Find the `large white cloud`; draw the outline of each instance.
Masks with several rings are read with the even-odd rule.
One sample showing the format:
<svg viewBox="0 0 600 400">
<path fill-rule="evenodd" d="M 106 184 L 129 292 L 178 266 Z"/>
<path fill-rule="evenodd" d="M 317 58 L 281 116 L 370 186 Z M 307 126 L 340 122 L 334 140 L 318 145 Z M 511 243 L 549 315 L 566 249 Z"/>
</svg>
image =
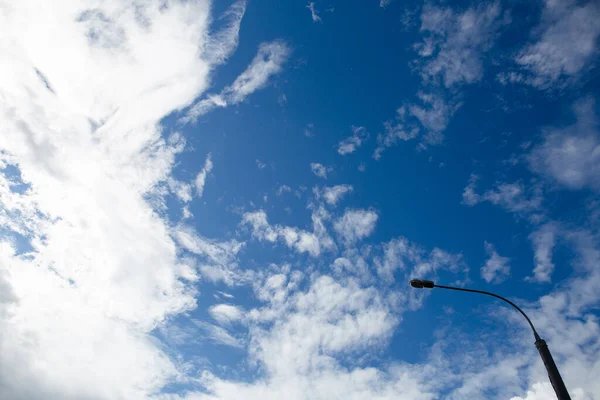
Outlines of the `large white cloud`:
<svg viewBox="0 0 600 400">
<path fill-rule="evenodd" d="M 63 398 L 90 399 L 143 398 L 157 391 L 180 372 L 149 333 L 170 315 L 195 307 L 194 289 L 185 282 L 198 280 L 197 271 L 180 258 L 167 223 L 154 210 L 163 207 L 161 182 L 167 182 L 176 156 L 186 143 L 180 135 L 163 131 L 158 121 L 172 111 L 184 108 L 208 88 L 210 72 L 235 49 L 244 2 L 236 3 L 226 13 L 227 22 L 219 32 L 210 32 L 210 1 L 60 1 L 51 3 L 27 0 L 0 4 L 0 168 L 0 224 L 5 233 L 0 245 L 2 300 L 0 315 L 0 391 L 9 399 Z M 245 78 L 237 86 L 246 96 L 262 84 Z M 184 201 L 189 201 L 186 188 L 172 184 Z"/>
<path fill-rule="evenodd" d="M 432 79 L 437 76 L 442 77 L 444 86 L 449 87 L 460 84 L 471 83 L 481 80 L 483 76 L 483 68 L 482 53 L 490 48 L 499 28 L 508 21 L 506 17 L 503 18 L 500 3 L 496 2 L 482 3 L 475 7 L 471 7 L 462 12 L 426 4 L 421 15 L 421 31 L 427 33 L 423 41 L 417 45 L 418 54 L 426 60 L 422 73 L 425 79 Z"/>
<path fill-rule="evenodd" d="M 571 0 L 545 0 L 541 23 L 534 31 L 536 41 L 524 47 L 514 60 L 529 73 L 523 74 L 509 74 L 509 80 L 526 83 L 538 88 L 545 89 L 557 86 L 562 86 L 578 77 L 591 63 L 593 59 L 598 53 L 597 41 L 600 36 L 600 27 L 596 22 L 600 17 L 600 7 L 596 1 L 587 1 L 579 2 Z"/>
<path fill-rule="evenodd" d="M 574 107 L 577 120 L 574 125 L 563 127 L 550 127 L 546 128 L 541 142 L 533 148 L 528 157 L 529 164 L 533 170 L 554 181 L 560 185 L 573 190 L 588 188 L 598 192 L 600 188 L 600 131 L 595 111 L 595 102 L 591 97 L 578 101 Z"/>
</svg>

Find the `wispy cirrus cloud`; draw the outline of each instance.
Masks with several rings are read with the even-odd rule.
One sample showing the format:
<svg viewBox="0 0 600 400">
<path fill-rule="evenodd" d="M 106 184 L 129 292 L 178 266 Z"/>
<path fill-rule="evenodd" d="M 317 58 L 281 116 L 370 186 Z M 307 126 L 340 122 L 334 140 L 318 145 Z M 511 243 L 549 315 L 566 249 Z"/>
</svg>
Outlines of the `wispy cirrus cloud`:
<svg viewBox="0 0 600 400">
<path fill-rule="evenodd" d="M 207 175 L 211 172 L 213 168 L 212 155 L 209 153 L 206 158 L 205 163 L 202 169 L 197 175 L 195 180 L 195 184 L 196 190 L 198 197 L 202 197 L 204 190 Z"/>
<path fill-rule="evenodd" d="M 239 270 L 237 260 L 237 255 L 246 243 L 235 240 L 220 241 L 207 238 L 200 235 L 190 226 L 184 224 L 180 224 L 172 229 L 171 234 L 180 248 L 194 255 L 195 259 L 192 263 L 201 274 L 201 278 L 208 281 L 217 282 L 222 282 L 228 285 L 233 285 L 245 281 L 247 278 L 244 273 Z"/>
<path fill-rule="evenodd" d="M 287 60 L 291 51 L 289 47 L 282 41 L 274 41 L 261 44 L 255 57 L 245 71 L 237 77 L 233 83 L 225 88 L 218 94 L 210 94 L 190 108 L 183 120 L 185 122 L 193 122 L 199 117 L 218 107 L 225 107 L 240 103 L 245 100 L 247 96 L 257 90 L 262 88 L 268 84 L 270 78 L 279 73 L 282 69 L 283 65 Z"/>
<path fill-rule="evenodd" d="M 311 19 L 312 17 L 313 22 L 322 22 L 321 17 L 319 16 L 315 7 L 315 3 L 310 1 L 306 7 L 307 8 L 308 8 L 311 14 Z"/>
<path fill-rule="evenodd" d="M 241 339 L 232 335 L 228 330 L 220 326 L 216 325 L 203 321 L 198 320 L 193 321 L 199 329 L 203 332 L 204 338 L 209 340 L 217 344 L 229 347 L 241 349 L 244 345 Z"/>
</svg>

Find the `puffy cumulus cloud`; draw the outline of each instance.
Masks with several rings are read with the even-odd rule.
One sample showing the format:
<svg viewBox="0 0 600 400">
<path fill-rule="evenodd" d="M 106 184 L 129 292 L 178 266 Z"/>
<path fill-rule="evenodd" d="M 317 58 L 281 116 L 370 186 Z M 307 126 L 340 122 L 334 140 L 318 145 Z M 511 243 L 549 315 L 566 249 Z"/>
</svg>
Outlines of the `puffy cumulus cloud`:
<svg viewBox="0 0 600 400">
<path fill-rule="evenodd" d="M 400 141 L 409 141 L 420 135 L 416 120 L 426 130 L 418 147 L 422 149 L 432 145 L 440 145 L 444 139 L 444 133 L 453 115 L 462 105 L 456 95 L 456 89 L 463 85 L 479 82 L 483 77 L 485 52 L 491 48 L 500 28 L 509 21 L 508 13 L 503 13 L 499 1 L 480 4 L 459 12 L 449 7 L 439 7 L 428 3 L 424 5 L 421 15 L 421 28 L 422 40 L 413 46 L 419 57 L 412 63 L 419 70 L 422 80 L 422 89 L 417 93 L 418 101 L 408 103 L 399 109 L 396 121 L 385 122 L 385 134 L 378 136 L 378 146 L 373 155 L 374 159 L 379 159 L 386 148 L 395 145 Z M 414 122 L 408 119 L 409 115 Z"/>
<path fill-rule="evenodd" d="M 373 345 L 388 338 L 397 322 L 396 317 L 392 314 L 381 295 L 375 288 L 361 288 L 357 282 L 352 281 L 342 284 L 327 276 L 320 276 L 313 281 L 306 292 L 298 292 L 290 294 L 285 305 L 284 313 L 270 332 L 263 332 L 266 336 L 258 348 L 254 349 L 256 353 L 260 352 L 265 359 L 266 364 L 275 370 L 288 369 L 304 372 L 326 366 L 333 355 L 352 351 Z M 305 338 L 296 346 L 288 347 L 297 336 Z"/>
<path fill-rule="evenodd" d="M 355 209 L 349 209 L 351 210 L 346 210 L 342 217 L 335 221 L 334 225 L 334 229 L 343 240 L 348 243 L 354 243 L 362 239 L 371 235 L 375 228 L 378 217 L 377 213 L 371 210 Z"/>
<path fill-rule="evenodd" d="M 314 162 L 310 164 L 311 170 L 316 176 L 325 179 L 327 179 L 328 174 L 332 172 L 334 168 L 330 167 L 327 167 L 322 164 Z"/>
<path fill-rule="evenodd" d="M 576 257 L 573 264 L 581 274 L 563 283 L 561 288 L 541 298 L 536 308 L 528 312 L 538 330 L 550 346 L 554 357 L 558 360 L 562 375 L 573 397 L 583 399 L 596 398 L 600 393 L 600 384 L 593 378 L 600 370 L 600 352 L 598 351 L 600 342 L 600 324 L 596 315 L 591 311 L 600 304 L 600 297 L 595 289 L 600 282 L 600 274 L 597 267 L 600 256 L 600 243 L 596 234 L 584 230 L 575 230 L 565 234 L 568 242 L 572 244 Z M 539 383 L 547 383 L 547 378 L 541 361 L 536 356 L 531 365 L 530 377 L 532 392 L 540 394 L 545 390 Z"/>
<path fill-rule="evenodd" d="M 210 1 L 158 1 L 61 1 L 50 3 L 24 0 L 0 7 L 0 136 L 0 189 L 1 229 L 8 232 L 0 245 L 0 332 L 0 391 L 9 399 L 90 399 L 143 398 L 154 393 L 179 374 L 178 367 L 148 334 L 172 315 L 195 307 L 195 291 L 189 283 L 198 279 L 196 268 L 180 257 L 168 224 L 154 209 L 164 209 L 162 185 L 167 182 L 176 156 L 186 144 L 180 135 L 163 132 L 158 122 L 170 112 L 186 107 L 207 88 L 210 72 L 235 49 L 244 2 L 234 4 L 222 29 L 211 33 Z M 248 94 L 258 81 L 247 78 L 238 81 L 236 93 Z M 171 181 L 174 190 L 187 202 L 190 190 Z M 17 244 L 8 243 L 12 231 L 21 235 Z"/>
<path fill-rule="evenodd" d="M 571 82 L 584 72 L 591 64 L 598 52 L 597 42 L 600 35 L 600 28 L 596 22 L 600 17 L 600 5 L 594 1 L 577 2 L 572 0 L 545 0 L 540 26 L 535 29 L 536 34 L 535 42 L 528 45 L 516 56 L 515 61 L 526 70 L 525 74 L 510 75 L 510 80 L 514 82 L 523 82 L 538 88 L 543 89 L 564 85 Z"/>
<path fill-rule="evenodd" d="M 353 135 L 341 141 L 338 145 L 338 153 L 341 155 L 346 155 L 354 152 L 369 138 L 369 134 L 364 127 L 358 127 L 352 126 Z"/>
<path fill-rule="evenodd" d="M 240 74 L 233 83 L 225 88 L 218 94 L 211 94 L 196 103 L 188 112 L 183 121 L 190 122 L 218 107 L 225 107 L 243 102 L 248 95 L 266 86 L 271 78 L 281 71 L 290 54 L 290 48 L 283 42 L 279 40 L 260 44 L 257 54 L 245 71 Z"/>
<path fill-rule="evenodd" d="M 505 280 L 510 274 L 510 258 L 501 256 L 497 253 L 492 243 L 485 242 L 484 245 L 488 259 L 482 267 L 481 270 L 481 275 L 484 280 L 489 283 L 499 283 Z"/>
<path fill-rule="evenodd" d="M 252 235 L 259 240 L 273 243 L 279 241 L 283 241 L 288 248 L 292 248 L 301 253 L 307 253 L 314 257 L 320 256 L 322 250 L 330 249 L 334 247 L 334 243 L 327 233 L 322 221 L 322 217 L 329 218 L 324 214 L 324 210 L 319 210 L 313 213 L 313 232 L 309 232 L 304 230 L 288 226 L 274 225 L 269 224 L 266 213 L 262 210 L 250 212 L 243 215 L 241 225 L 250 227 L 252 231 Z"/>
<path fill-rule="evenodd" d="M 484 345 L 477 345 L 481 340 L 477 333 L 465 332 L 452 326 L 444 327 L 438 334 L 438 341 L 429 348 L 422 363 L 409 364 L 391 361 L 374 366 L 364 359 L 356 360 L 356 352 L 374 356 L 385 346 L 407 310 L 419 308 L 422 302 L 425 292 L 394 287 L 391 291 L 347 274 L 335 279 L 325 274 L 311 274 L 307 283 L 305 274 L 289 267 L 264 275 L 254 285 L 256 297 L 265 304 L 247 312 L 248 335 L 242 343 L 248 344 L 252 361 L 263 373 L 251 382 L 222 378 L 206 372 L 199 378 L 205 390 L 182 395 L 157 397 L 163 399 L 212 399 L 262 398 L 323 399 L 339 396 L 346 398 L 412 399 L 433 399 L 443 397 L 455 399 L 490 398 L 500 399 L 547 394 L 547 376 L 537 353 L 531 343 L 531 333 L 518 314 L 501 306 L 492 305 L 487 313 L 498 324 L 497 335 L 506 341 L 505 329 L 512 327 L 515 337 L 492 352 Z M 597 264 L 599 257 L 597 237 L 587 231 L 574 231 L 567 235 L 576 250 L 576 265 L 583 274 L 538 300 L 528 304 L 526 311 L 550 345 L 573 397 L 579 399 L 590 399 L 600 392 L 593 377 L 598 373 L 597 343 L 600 329 L 597 319 L 591 311 L 599 299 L 597 292 L 592 289 L 598 282 Z M 397 271 L 404 281 L 415 274 L 462 273 L 466 270 L 461 256 L 451 254 L 439 249 L 429 251 L 403 238 L 397 238 L 384 246 L 384 256 L 372 264 L 378 268 L 386 262 L 390 265 L 401 265 Z M 337 265 L 345 270 L 357 260 L 347 253 Z"/>
<path fill-rule="evenodd" d="M 426 364 L 408 364 L 392 362 L 375 367 L 368 361 L 356 360 L 356 352 L 374 357 L 386 346 L 401 320 L 402 314 L 410 308 L 403 300 L 410 288 L 395 288 L 392 293 L 347 275 L 342 279 L 336 279 L 326 274 L 312 274 L 308 282 L 302 272 L 287 267 L 264 276 L 254 286 L 256 298 L 262 301 L 263 305 L 249 311 L 245 322 L 249 327 L 247 340 L 252 362 L 264 373 L 252 382 L 221 378 L 206 372 L 200 379 L 206 392 L 190 392 L 184 395 L 158 397 L 162 399 L 274 399 L 283 397 L 291 399 L 327 399 L 335 396 L 352 399 L 372 398 L 385 399 L 435 399 L 451 378 L 447 371 L 448 363 L 431 356 Z M 441 260 L 443 251 L 432 250 L 430 259 Z"/>
<path fill-rule="evenodd" d="M 534 146 L 528 156 L 529 164 L 532 170 L 569 189 L 575 190 L 588 188 L 600 193 L 600 131 L 594 109 L 595 103 L 590 97 L 579 101 L 574 108 L 577 119 L 575 125 L 559 128 L 546 128 L 543 135 L 542 142 Z"/>
<path fill-rule="evenodd" d="M 540 400 L 551 399 L 557 396 L 552 386 L 549 382 L 539 382 L 532 385 L 531 389 L 527 390 L 525 397 L 513 397 L 509 400 Z M 573 400 L 588 400 L 591 398 L 586 395 L 584 391 L 579 388 L 574 389 L 576 390 L 570 390 L 570 394 Z"/>
<path fill-rule="evenodd" d="M 167 182 L 169 189 L 178 199 L 184 203 L 189 203 L 192 199 L 192 185 L 184 182 L 179 181 L 173 178 L 168 178 Z"/>
<path fill-rule="evenodd" d="M 352 192 L 353 188 L 351 185 L 343 184 L 345 185 L 337 185 L 329 187 L 324 187 L 321 189 L 315 188 L 315 194 L 318 198 L 322 197 L 326 203 L 332 206 L 336 206 L 341 199 L 348 193 Z"/>
<path fill-rule="evenodd" d="M 422 104 L 415 103 L 408 106 L 409 113 L 418 120 L 421 124 L 428 132 L 424 138 L 425 144 L 436 145 L 441 144 L 444 138 L 443 133 L 449 123 L 450 118 L 460 106 L 460 104 L 455 104 L 440 95 L 436 95 L 420 92 L 418 96 L 422 102 Z M 418 133 L 412 129 L 408 133 L 404 133 L 403 140 L 409 140 Z"/>
<path fill-rule="evenodd" d="M 211 172 L 213 168 L 212 156 L 209 152 L 206 159 L 203 167 L 196 177 L 195 181 L 195 185 L 198 197 L 202 197 L 204 190 L 207 175 Z"/>
<path fill-rule="evenodd" d="M 209 393 L 188 393 L 185 399 L 275 399 L 283 397 L 289 399 L 328 399 L 334 397 L 353 399 L 373 398 L 384 399 L 434 399 L 428 372 L 423 368 L 396 364 L 384 369 L 358 365 L 349 367 L 343 365 L 342 360 L 344 356 L 351 356 L 357 351 L 376 350 L 387 343 L 399 321 L 399 314 L 392 309 L 378 290 L 373 287 L 362 287 L 355 281 L 339 282 L 326 275 L 315 276 L 305 290 L 299 290 L 294 272 L 269 276 L 257 289 L 266 305 L 250 312 L 256 322 L 250 333 L 250 349 L 253 359 L 264 372 L 264 376 L 251 383 L 223 379 L 207 373 L 201 378 Z"/>
<path fill-rule="evenodd" d="M 556 397 L 554 390 L 551 384 L 547 382 L 543 383 L 539 382 L 532 385 L 531 389 L 527 390 L 525 397 L 513 397 L 509 400 L 543 400 L 550 399 Z M 577 391 L 572 393 L 573 400 L 586 400 L 590 398 L 582 394 L 578 389 Z"/>
<path fill-rule="evenodd" d="M 543 225 L 528 236 L 533 245 L 535 266 L 533 272 L 533 277 L 527 279 L 538 282 L 551 282 L 551 275 L 555 266 L 552 260 L 552 252 L 555 245 L 558 232 L 558 225 L 552 221 Z"/>
<path fill-rule="evenodd" d="M 600 325 L 597 316 L 593 311 L 600 303 L 600 297 L 596 289 L 600 281 L 600 276 L 597 266 L 600 259 L 600 241 L 596 233 L 581 229 L 576 229 L 564 233 L 566 240 L 571 246 L 575 256 L 571 263 L 576 272 L 573 277 L 562 282 L 559 287 L 524 307 L 540 335 L 547 341 L 573 399 L 595 399 L 600 393 L 600 387 L 593 377 L 598 373 L 600 366 L 599 358 Z M 528 398 L 533 399 L 553 395 L 553 390 L 549 384 L 546 372 L 538 353 L 532 345 L 532 335 L 522 316 L 510 309 L 502 310 L 498 309 L 487 314 L 495 315 L 500 323 L 499 329 L 503 330 L 515 325 L 520 326 L 516 338 L 491 359 L 480 357 L 477 361 L 477 371 L 485 372 L 472 374 L 462 371 L 462 385 L 454 392 L 462 395 L 451 398 L 476 398 L 486 393 L 497 393 L 494 398 L 512 398 L 519 393 L 518 399 Z M 521 377 L 521 389 L 515 385 Z"/>
<path fill-rule="evenodd" d="M 479 178 L 476 174 L 471 174 L 468 184 L 465 188 L 462 195 L 462 204 L 473 206 L 477 204 L 481 201 L 481 196 L 476 192 L 477 188 L 476 188 Z"/>
<path fill-rule="evenodd" d="M 281 185 L 277 190 L 276 192 L 277 196 L 280 196 L 284 194 L 285 193 L 291 193 L 292 191 L 291 187 L 287 185 Z"/>
<path fill-rule="evenodd" d="M 407 273 L 410 278 L 435 277 L 440 270 L 446 270 L 459 275 L 465 275 L 458 278 L 456 283 L 466 280 L 469 269 L 465 263 L 461 254 L 452 254 L 439 248 L 435 248 L 430 251 L 404 237 L 399 237 L 382 244 L 383 255 L 375 257 L 373 262 L 378 276 L 387 283 L 393 283 L 395 275 L 399 272 Z"/>
<path fill-rule="evenodd" d="M 492 204 L 500 206 L 509 211 L 519 216 L 527 216 L 533 221 L 538 221 L 543 219 L 543 195 L 542 188 L 537 183 L 527 186 L 520 182 L 511 183 L 497 182 L 495 188 L 486 191 L 482 193 L 477 193 L 477 183 L 480 179 L 478 175 L 472 174 L 467 185 L 464 190 L 462 196 L 462 203 L 469 206 L 473 206 L 483 202 L 488 202 Z"/>
<path fill-rule="evenodd" d="M 225 325 L 242 320 L 243 318 L 243 309 L 237 306 L 226 304 L 218 304 L 213 306 L 209 309 L 209 313 L 213 319 L 214 319 L 220 324 L 225 324 Z"/>
<path fill-rule="evenodd" d="M 482 3 L 461 13 L 448 8 L 443 8 L 428 4 L 424 6 L 421 16 L 421 32 L 425 34 L 423 41 L 415 46 L 419 54 L 424 60 L 424 66 L 421 72 L 425 79 L 431 79 L 439 76 L 446 87 L 451 87 L 456 85 L 477 82 L 483 78 L 483 53 L 490 48 L 499 28 L 509 20 L 502 12 L 500 3 L 496 2 Z"/>
<path fill-rule="evenodd" d="M 407 114 L 407 108 L 404 106 L 397 109 L 397 115 L 395 120 L 386 121 L 384 124 L 385 132 L 384 134 L 378 134 L 377 139 L 377 143 L 378 145 L 373 154 L 374 160 L 379 160 L 386 148 L 394 146 L 401 140 L 404 141 L 408 141 L 417 137 L 419 133 L 419 129 L 416 127 L 407 126 L 405 122 Z"/>
</svg>

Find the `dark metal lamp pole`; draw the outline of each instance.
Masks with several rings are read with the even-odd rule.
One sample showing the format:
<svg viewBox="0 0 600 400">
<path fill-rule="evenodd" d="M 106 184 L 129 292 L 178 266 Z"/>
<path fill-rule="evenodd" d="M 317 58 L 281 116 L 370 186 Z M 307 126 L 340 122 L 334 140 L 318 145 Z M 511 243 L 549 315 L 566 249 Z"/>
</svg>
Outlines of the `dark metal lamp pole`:
<svg viewBox="0 0 600 400">
<path fill-rule="evenodd" d="M 525 318 L 529 324 L 533 332 L 535 339 L 535 344 L 542 359 L 548 374 L 551 383 L 557 396 L 558 400 L 571 400 L 567 390 L 545 340 L 541 339 L 531 321 L 528 317 L 519 307 L 509 300 L 501 296 L 489 292 L 478 290 L 453 287 L 448 286 L 436 285 L 433 281 L 414 279 L 410 281 L 411 287 L 419 289 L 426 288 L 430 289 L 435 288 L 439 288 L 467 292 L 483 294 L 497 298 L 509 304 L 519 311 Z"/>
</svg>

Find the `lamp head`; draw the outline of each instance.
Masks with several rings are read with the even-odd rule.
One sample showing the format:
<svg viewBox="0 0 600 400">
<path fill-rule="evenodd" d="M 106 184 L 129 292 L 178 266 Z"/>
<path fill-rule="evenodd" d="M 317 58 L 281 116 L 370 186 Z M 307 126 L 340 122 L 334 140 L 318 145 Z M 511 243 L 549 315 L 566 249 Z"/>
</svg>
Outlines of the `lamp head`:
<svg viewBox="0 0 600 400">
<path fill-rule="evenodd" d="M 410 281 L 410 283 L 411 287 L 419 289 L 426 288 L 434 288 L 434 286 L 435 286 L 433 281 L 427 280 L 414 279 Z"/>
</svg>

